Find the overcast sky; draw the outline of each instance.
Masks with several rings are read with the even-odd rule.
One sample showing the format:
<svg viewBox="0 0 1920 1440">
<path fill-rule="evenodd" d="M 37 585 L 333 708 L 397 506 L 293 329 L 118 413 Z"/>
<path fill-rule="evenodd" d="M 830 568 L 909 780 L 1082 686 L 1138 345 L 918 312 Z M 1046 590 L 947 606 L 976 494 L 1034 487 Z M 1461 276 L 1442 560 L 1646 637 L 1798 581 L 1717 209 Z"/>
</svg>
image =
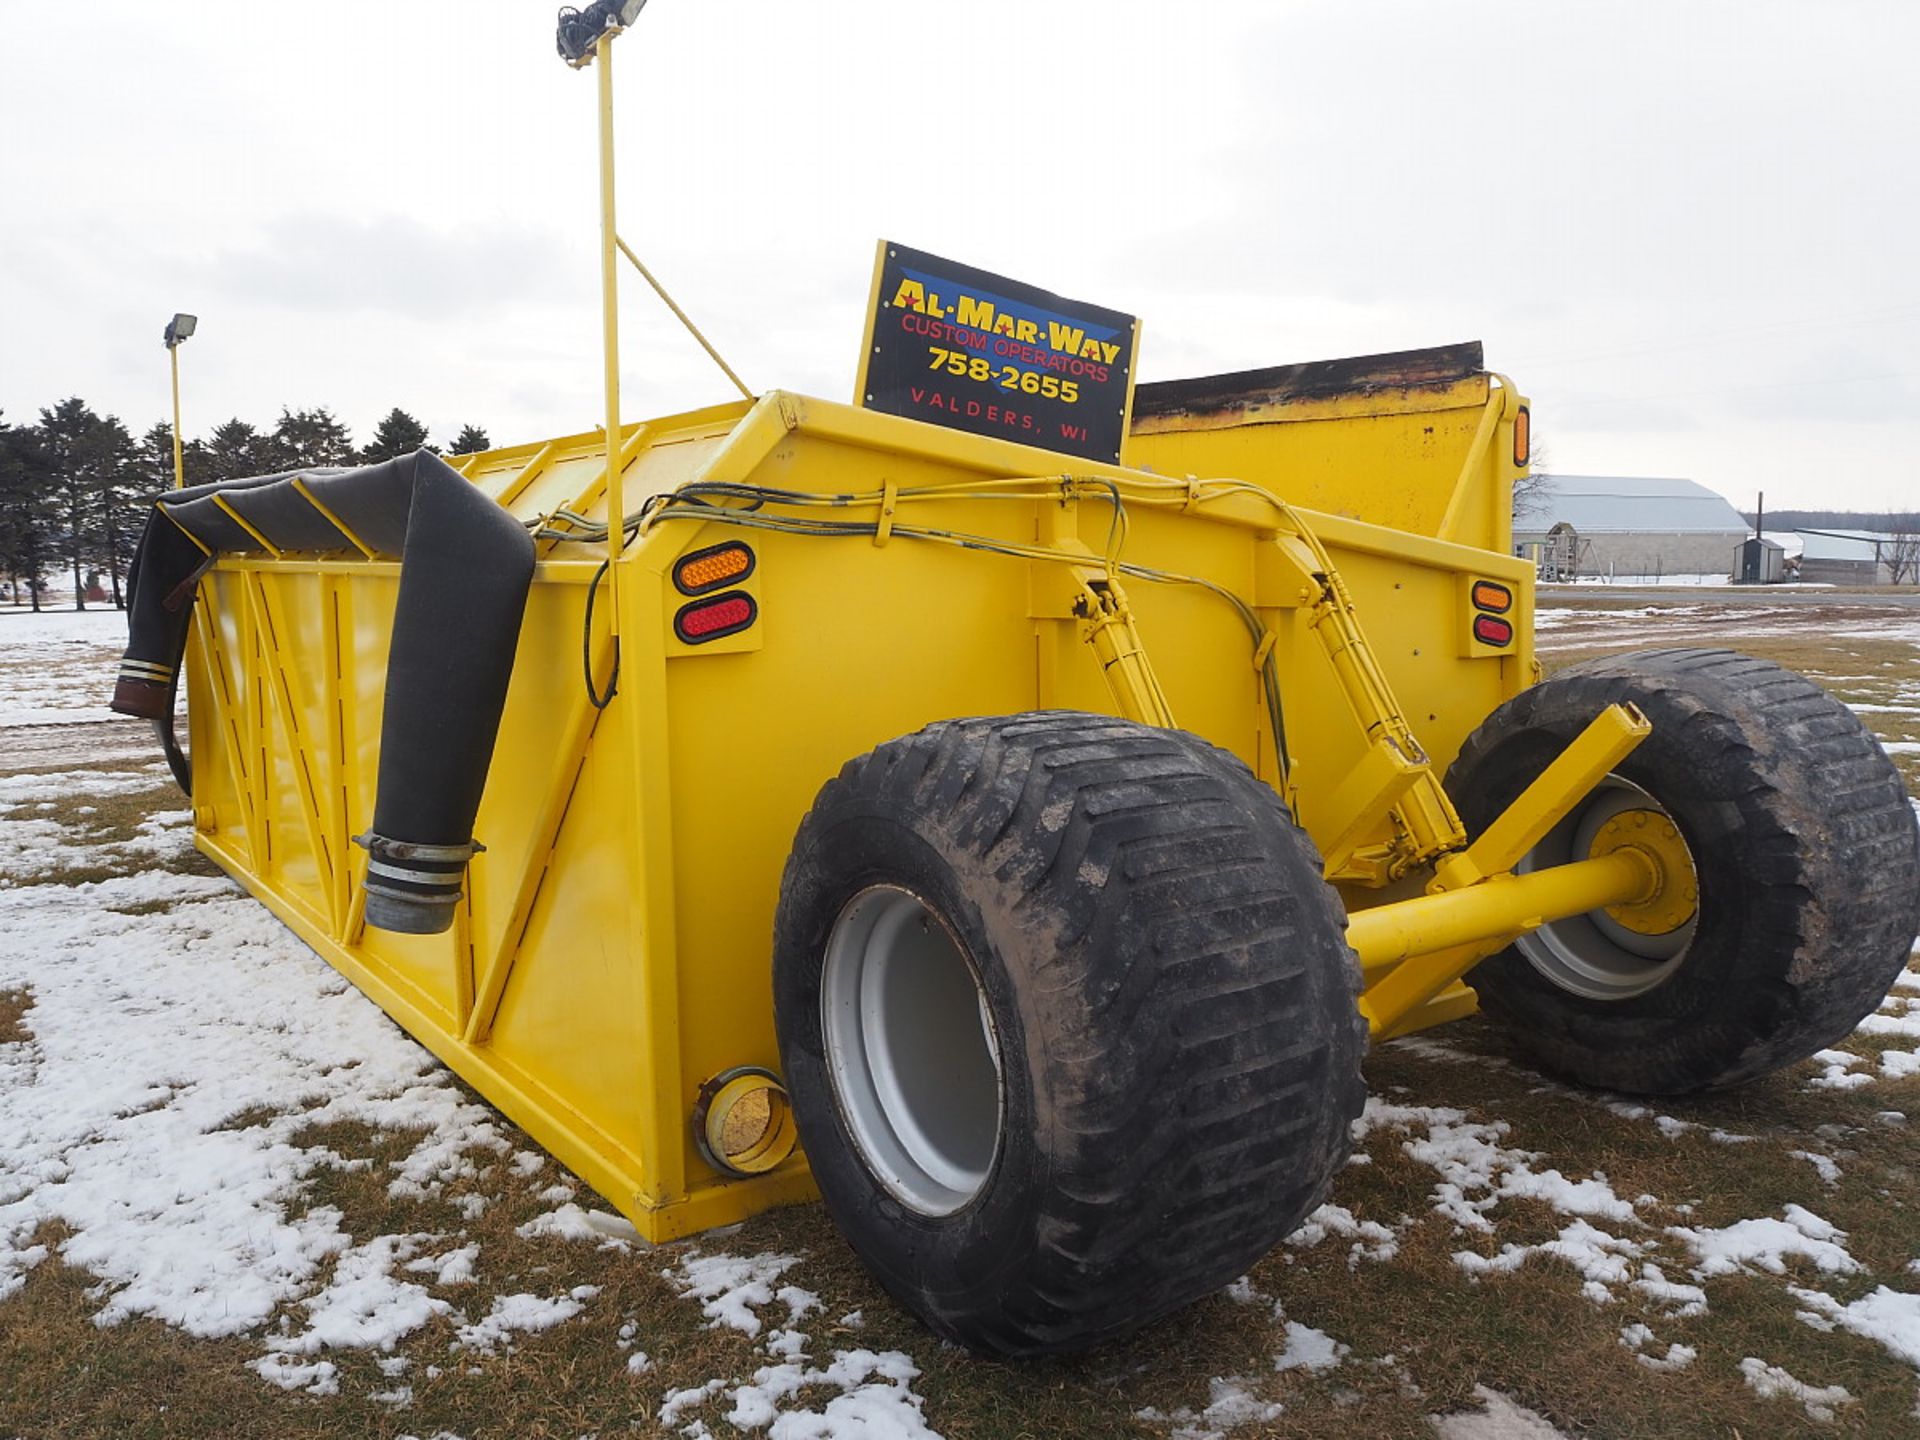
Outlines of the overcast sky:
<svg viewBox="0 0 1920 1440">
<path fill-rule="evenodd" d="M 1745 506 L 1920 507 L 1920 5 L 1910 0 L 1670 0 L 1655 3 L 1133 3 L 1126 1 L 655 0 L 616 50 L 622 230 L 753 386 L 849 397 L 875 238 L 885 236 L 1144 317 L 1143 379 L 1478 339 L 1533 400 L 1536 435 L 1560 472 L 1691 476 Z M 143 430 L 169 409 L 162 325 L 176 309 L 201 317 L 181 360 L 189 436 L 234 415 L 268 427 L 282 407 L 331 406 L 362 440 L 390 406 L 410 409 L 442 443 L 469 420 L 503 444 L 592 427 L 599 411 L 594 79 L 555 58 L 552 5 L 532 0 L 37 4 L 0 0 L 0 409 L 16 421 L 73 394 Z M 635 280 L 625 279 L 625 411 L 633 419 L 728 398 L 726 382 Z"/>
</svg>

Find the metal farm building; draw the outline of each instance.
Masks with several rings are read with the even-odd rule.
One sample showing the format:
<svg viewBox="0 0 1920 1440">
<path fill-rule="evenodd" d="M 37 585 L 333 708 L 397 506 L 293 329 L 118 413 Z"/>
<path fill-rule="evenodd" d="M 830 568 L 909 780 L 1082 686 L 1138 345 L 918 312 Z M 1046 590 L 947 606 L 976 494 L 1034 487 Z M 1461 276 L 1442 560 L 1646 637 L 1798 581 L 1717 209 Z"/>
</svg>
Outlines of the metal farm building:
<svg viewBox="0 0 1920 1440">
<path fill-rule="evenodd" d="M 1513 522 L 1514 553 L 1535 560 L 1547 580 L 1586 577 L 1730 574 L 1737 544 L 1750 533 L 1750 528 L 1727 500 L 1696 482 L 1675 478 L 1571 476 L 1546 476 Z"/>
<path fill-rule="evenodd" d="M 1868 586 L 1897 583 L 1893 562 L 1901 547 L 1901 538 L 1885 533 L 1860 530 L 1808 530 L 1798 532 L 1803 545 L 1799 579 L 1809 583 Z"/>
</svg>

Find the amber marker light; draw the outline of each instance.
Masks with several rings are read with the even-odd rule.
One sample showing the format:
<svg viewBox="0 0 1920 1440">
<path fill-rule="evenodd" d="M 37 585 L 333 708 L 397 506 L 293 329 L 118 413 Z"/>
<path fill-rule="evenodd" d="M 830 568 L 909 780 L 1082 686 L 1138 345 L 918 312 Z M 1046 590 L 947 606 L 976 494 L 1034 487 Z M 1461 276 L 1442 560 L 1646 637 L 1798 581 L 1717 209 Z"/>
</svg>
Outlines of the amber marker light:
<svg viewBox="0 0 1920 1440">
<path fill-rule="evenodd" d="M 1475 581 L 1471 593 L 1472 604 L 1478 609 L 1496 614 L 1504 614 L 1511 609 L 1513 602 L 1512 592 L 1507 586 L 1490 581 Z"/>
<path fill-rule="evenodd" d="M 676 562 L 673 571 L 674 586 L 684 595 L 698 595 L 743 580 L 754 571 L 756 560 L 753 551 L 741 542 L 727 542 L 688 553 Z"/>
<path fill-rule="evenodd" d="M 1516 412 L 1513 429 L 1513 460 L 1517 467 L 1526 467 L 1530 462 L 1530 408 L 1523 405 Z"/>
</svg>

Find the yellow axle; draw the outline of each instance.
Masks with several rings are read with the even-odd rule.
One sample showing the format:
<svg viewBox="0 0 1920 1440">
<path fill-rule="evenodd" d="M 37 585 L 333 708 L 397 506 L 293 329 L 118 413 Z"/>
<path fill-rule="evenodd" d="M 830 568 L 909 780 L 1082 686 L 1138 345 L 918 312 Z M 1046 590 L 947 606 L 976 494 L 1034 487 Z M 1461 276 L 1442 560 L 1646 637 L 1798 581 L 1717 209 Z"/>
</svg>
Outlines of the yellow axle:
<svg viewBox="0 0 1920 1440">
<path fill-rule="evenodd" d="M 1638 848 L 1624 847 L 1602 856 L 1520 875 L 1501 874 L 1466 890 L 1440 892 L 1364 910 L 1349 917 L 1348 941 L 1359 956 L 1364 974 L 1388 970 L 1405 985 L 1377 984 L 1362 995 L 1361 1008 L 1376 1035 L 1389 1028 L 1411 1008 L 1397 1002 L 1422 977 L 1436 990 L 1470 968 L 1474 960 L 1551 921 L 1615 905 L 1643 903 L 1658 893 L 1661 877 L 1657 862 Z M 1419 959 L 1464 949 L 1476 950 L 1472 960 L 1422 972 Z"/>
</svg>

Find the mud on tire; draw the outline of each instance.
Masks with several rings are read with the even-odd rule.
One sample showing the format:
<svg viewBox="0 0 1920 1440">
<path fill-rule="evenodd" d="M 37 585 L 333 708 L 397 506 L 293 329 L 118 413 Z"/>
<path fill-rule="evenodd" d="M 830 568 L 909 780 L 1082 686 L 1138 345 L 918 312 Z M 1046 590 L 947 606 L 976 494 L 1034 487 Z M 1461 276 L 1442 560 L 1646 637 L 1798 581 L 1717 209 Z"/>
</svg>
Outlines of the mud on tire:
<svg viewBox="0 0 1920 1440">
<path fill-rule="evenodd" d="M 1363 1103 L 1357 966 L 1343 939 L 1344 916 L 1311 845 L 1275 794 L 1235 759 L 1194 736 L 1076 712 L 935 723 L 852 762 L 824 788 L 798 832 L 782 885 L 775 932 L 775 1016 L 786 1079 L 812 1169 L 834 1222 L 892 1295 L 939 1333 L 976 1349 L 1015 1355 L 1073 1350 L 1123 1334 L 1233 1281 L 1318 1204 L 1350 1149 L 1349 1125 Z"/>
<path fill-rule="evenodd" d="M 1584 1084 L 1638 1093 L 1675 1094 L 1751 1081 L 1839 1040 L 1879 1003 L 1905 962 L 1920 922 L 1920 839 L 1903 783 L 1882 749 L 1853 713 L 1812 683 L 1773 664 L 1722 650 L 1670 649 L 1601 658 L 1561 672 L 1504 704 L 1468 739 L 1446 782 L 1471 834 L 1477 835 L 1609 702 L 1632 701 L 1653 721 L 1653 733 L 1621 763 L 1607 785 L 1649 798 L 1677 825 L 1697 872 L 1699 899 L 1691 930 L 1672 955 L 1649 954 L 1644 984 L 1635 985 L 1634 952 L 1613 951 L 1587 916 L 1561 922 L 1483 962 L 1467 977 L 1482 1006 L 1543 1069 Z"/>
</svg>

